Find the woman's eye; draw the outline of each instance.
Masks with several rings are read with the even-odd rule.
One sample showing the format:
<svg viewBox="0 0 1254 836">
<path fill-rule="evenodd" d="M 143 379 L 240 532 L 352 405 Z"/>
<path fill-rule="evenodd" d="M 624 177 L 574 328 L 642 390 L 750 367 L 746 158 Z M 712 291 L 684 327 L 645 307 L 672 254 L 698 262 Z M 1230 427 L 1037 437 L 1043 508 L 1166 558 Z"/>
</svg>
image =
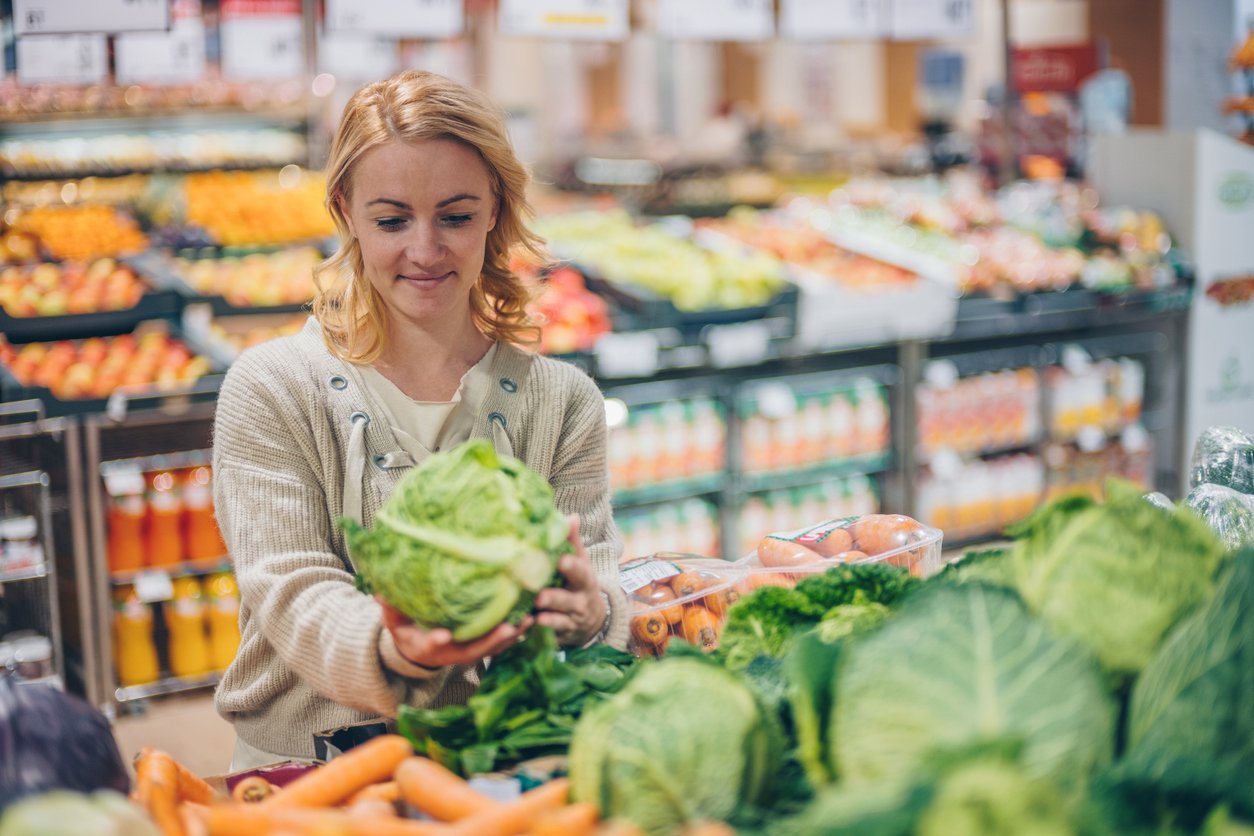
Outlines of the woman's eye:
<svg viewBox="0 0 1254 836">
<path fill-rule="evenodd" d="M 394 231 L 399 230 L 404 223 L 404 219 L 398 218 L 383 218 L 375 221 L 377 227 L 385 231 Z"/>
<path fill-rule="evenodd" d="M 469 214 L 460 214 L 458 215 L 452 215 L 444 217 L 444 221 L 447 225 L 454 226 L 460 226 L 468 223 L 473 219 L 473 215 Z"/>
</svg>

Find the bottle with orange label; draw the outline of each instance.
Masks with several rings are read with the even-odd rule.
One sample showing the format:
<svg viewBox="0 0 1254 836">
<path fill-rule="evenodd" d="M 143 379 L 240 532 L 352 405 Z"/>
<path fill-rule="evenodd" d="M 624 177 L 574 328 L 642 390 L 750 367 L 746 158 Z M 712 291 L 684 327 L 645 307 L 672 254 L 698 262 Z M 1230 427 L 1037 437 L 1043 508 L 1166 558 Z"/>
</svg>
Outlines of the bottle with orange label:
<svg viewBox="0 0 1254 836">
<path fill-rule="evenodd" d="M 143 529 L 146 511 L 143 493 L 138 491 L 110 495 L 107 518 L 107 563 L 111 573 L 132 572 L 143 568 L 145 561 L 145 546 Z"/>
<path fill-rule="evenodd" d="M 213 670 L 225 670 L 234 658 L 240 642 L 239 621 L 239 596 L 237 584 L 231 572 L 223 572 L 206 578 L 204 588 L 208 603 L 207 616 L 209 631 L 210 665 Z"/>
<path fill-rule="evenodd" d="M 206 630 L 206 609 L 204 596 L 198 578 L 187 576 L 173 580 L 173 598 L 164 606 L 165 620 L 169 636 L 168 656 L 171 673 L 179 677 L 194 677 L 206 675 L 210 669 L 210 650 Z"/>
<path fill-rule="evenodd" d="M 132 586 L 126 585 L 117 588 L 114 593 L 113 652 L 118 682 L 125 687 L 147 684 L 156 681 L 160 675 L 157 653 L 153 638 L 153 618 L 151 608 L 140 599 Z"/>
<path fill-rule="evenodd" d="M 152 567 L 168 568 L 177 566 L 184 560 L 184 543 L 182 529 L 183 508 L 180 487 L 173 471 L 163 470 L 150 473 L 148 481 L 146 525 L 146 544 L 147 564 Z"/>
<path fill-rule="evenodd" d="M 214 517 L 211 469 L 205 465 L 186 470 L 182 479 L 182 500 L 185 524 L 185 558 L 190 561 L 203 561 L 221 559 L 227 552 Z"/>
</svg>

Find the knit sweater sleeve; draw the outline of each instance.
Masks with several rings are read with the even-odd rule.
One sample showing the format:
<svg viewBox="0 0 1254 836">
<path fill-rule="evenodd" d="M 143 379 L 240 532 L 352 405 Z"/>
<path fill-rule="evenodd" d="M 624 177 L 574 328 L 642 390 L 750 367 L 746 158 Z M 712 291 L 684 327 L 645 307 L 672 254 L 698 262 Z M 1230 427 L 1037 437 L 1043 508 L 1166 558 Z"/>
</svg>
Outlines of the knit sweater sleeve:
<svg viewBox="0 0 1254 836">
<path fill-rule="evenodd" d="M 382 626 L 381 609 L 374 599 L 359 592 L 343 558 L 335 551 L 331 508 L 320 479 L 319 436 L 331 430 L 306 416 L 313 413 L 310 395 L 282 385 L 293 361 L 254 351 L 245 354 L 230 370 L 220 392 L 215 423 L 213 453 L 216 514 L 236 570 L 243 611 L 286 667 L 314 690 L 336 703 L 367 712 L 393 717 L 400 703 L 428 704 L 444 686 L 447 670 L 416 682 L 421 670 L 402 659 Z M 284 676 L 281 670 L 249 672 L 259 678 Z"/>
<path fill-rule="evenodd" d="M 549 479 L 554 489 L 556 505 L 564 514 L 579 514 L 581 537 L 588 551 L 602 589 L 610 600 L 610 625 L 605 639 L 608 644 L 624 650 L 628 638 L 629 606 L 619 584 L 618 564 L 622 551 L 622 543 L 612 516 L 607 451 L 607 430 L 603 397 L 593 381 L 577 370 L 568 369 L 572 382 Z"/>
</svg>

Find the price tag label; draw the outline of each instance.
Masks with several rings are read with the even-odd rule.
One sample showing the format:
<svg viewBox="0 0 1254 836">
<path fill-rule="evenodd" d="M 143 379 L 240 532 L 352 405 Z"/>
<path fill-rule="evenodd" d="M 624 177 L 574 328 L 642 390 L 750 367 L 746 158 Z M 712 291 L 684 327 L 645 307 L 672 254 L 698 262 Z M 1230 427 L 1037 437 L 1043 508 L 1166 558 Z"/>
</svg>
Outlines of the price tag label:
<svg viewBox="0 0 1254 836">
<path fill-rule="evenodd" d="M 114 33 L 136 31 L 163 31 L 170 27 L 170 0 L 13 0 L 13 18 L 16 36 L 46 33 Z"/>
<path fill-rule="evenodd" d="M 785 38 L 796 40 L 813 41 L 851 39 L 871 39 L 883 37 L 888 32 L 889 12 L 886 0 L 782 0 L 780 11 L 780 34 Z"/>
<path fill-rule="evenodd" d="M 1074 344 L 1067 344 L 1062 348 L 1060 360 L 1061 364 L 1068 373 L 1078 376 L 1086 374 L 1091 370 L 1093 363 L 1091 355 L 1081 346 Z"/>
<path fill-rule="evenodd" d="M 113 467 L 103 474 L 106 491 L 112 497 L 143 495 L 146 487 L 142 473 L 138 466 L 129 466 Z"/>
<path fill-rule="evenodd" d="M 500 0 L 498 18 L 500 34 L 527 37 L 548 37 L 593 40 L 624 40 L 629 33 L 628 0 Z"/>
<path fill-rule="evenodd" d="M 115 56 L 117 81 L 121 84 L 178 84 L 198 81 L 204 76 L 206 47 L 204 26 L 200 18 L 176 21 L 169 32 L 138 32 L 121 34 L 115 38 Z"/>
<path fill-rule="evenodd" d="M 673 563 L 649 558 L 640 558 L 622 566 L 619 574 L 620 586 L 625 594 L 630 595 L 656 581 L 665 579 L 681 573 L 681 569 Z"/>
<path fill-rule="evenodd" d="M 967 37 L 975 34 L 975 0 L 892 0 L 890 29 L 891 37 L 897 40 L 916 40 Z"/>
<path fill-rule="evenodd" d="M 301 19 L 299 15 L 283 15 L 249 16 L 222 20 L 221 28 L 222 71 L 224 77 L 239 80 L 278 80 L 299 77 L 304 72 L 304 56 Z"/>
<path fill-rule="evenodd" d="M 396 41 L 373 35 L 344 32 L 327 32 L 319 39 L 318 60 L 320 72 L 328 73 L 338 78 L 353 81 L 367 81 L 388 77 L 400 68 L 399 50 Z"/>
<path fill-rule="evenodd" d="M 326 28 L 328 32 L 345 32 L 384 35 L 394 38 L 429 38 L 434 39 L 459 36 L 464 30 L 464 0 L 391 0 L 387 2 L 364 2 L 360 0 L 326 0 Z"/>
<path fill-rule="evenodd" d="M 777 420 L 785 418 L 795 414 L 797 410 L 797 401 L 796 396 L 792 388 L 781 382 L 769 382 L 761 385 L 755 392 L 758 413 L 770 419 Z"/>
<path fill-rule="evenodd" d="M 44 83 L 87 84 L 102 82 L 107 76 L 107 60 L 106 35 L 35 35 L 18 38 L 16 44 L 17 76 L 22 84 Z"/>
<path fill-rule="evenodd" d="M 768 360 L 771 334 L 768 326 L 761 322 L 748 322 L 732 325 L 710 326 L 705 332 L 705 341 L 709 355 L 711 365 L 720 368 L 755 365 Z"/>
<path fill-rule="evenodd" d="M 610 333 L 599 338 L 594 349 L 599 373 L 606 377 L 644 377 L 653 375 L 658 371 L 660 347 L 656 334 L 648 331 L 629 333 Z"/>
<path fill-rule="evenodd" d="M 137 598 L 144 603 L 153 603 L 171 600 L 173 596 L 173 589 L 171 576 L 167 572 L 160 570 L 140 570 L 134 577 L 134 586 Z"/>
<path fill-rule="evenodd" d="M 658 31 L 664 36 L 677 39 L 739 41 L 753 41 L 771 39 L 774 34 L 774 0 L 660 0 L 657 11 Z"/>
</svg>

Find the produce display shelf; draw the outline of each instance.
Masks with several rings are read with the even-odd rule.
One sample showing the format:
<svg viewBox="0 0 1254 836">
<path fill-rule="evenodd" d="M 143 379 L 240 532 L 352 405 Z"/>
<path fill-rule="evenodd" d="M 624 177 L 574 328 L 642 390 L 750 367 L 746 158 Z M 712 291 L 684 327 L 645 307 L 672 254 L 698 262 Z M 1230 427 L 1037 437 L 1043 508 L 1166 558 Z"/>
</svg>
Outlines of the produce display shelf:
<svg viewBox="0 0 1254 836">
<path fill-rule="evenodd" d="M 221 672 L 215 672 L 199 677 L 171 677 L 163 678 L 151 683 L 140 685 L 120 687 L 116 689 L 114 695 L 117 702 L 122 703 L 170 694 L 215 687 L 221 679 Z"/>
<path fill-rule="evenodd" d="M 34 171 L 16 171 L 11 169 L 0 171 L 0 180 L 12 182 L 39 182 L 49 180 L 77 180 L 91 177 L 102 178 L 138 175 L 169 174 L 194 174 L 221 171 L 257 171 L 280 168 L 289 165 L 303 165 L 308 161 L 304 158 L 285 158 L 281 160 L 209 164 L 156 163 L 145 166 L 121 166 L 113 167 L 99 166 L 80 169 L 61 169 L 51 168 Z"/>
<path fill-rule="evenodd" d="M 726 474 L 719 473 L 703 477 L 679 480 L 617 491 L 613 494 L 613 506 L 618 507 L 669 502 L 684 499 L 715 494 L 721 491 L 727 480 Z"/>
<path fill-rule="evenodd" d="M 1040 446 L 1049 439 L 1042 433 L 1035 438 L 1002 445 L 997 445 L 981 448 L 960 450 L 952 448 L 942 448 L 918 454 L 917 460 L 920 465 L 927 465 L 932 462 L 943 453 L 952 453 L 960 458 L 965 459 L 1003 456 L 1036 451 Z"/>
<path fill-rule="evenodd" d="M 960 552 L 979 546 L 992 548 L 1004 542 L 1006 538 L 1001 527 L 980 533 L 967 534 L 961 537 L 951 539 L 947 537 L 944 542 L 944 548 L 947 553 L 954 549 Z M 958 558 L 964 556 L 960 553 L 954 556 Z"/>
<path fill-rule="evenodd" d="M 0 586 L 9 583 L 14 583 L 29 580 L 39 579 L 47 577 L 48 571 L 46 564 L 42 564 L 38 566 L 6 573 L 0 571 Z"/>
<path fill-rule="evenodd" d="M 784 490 L 812 485 L 823 480 L 858 475 L 872 475 L 885 472 L 892 467 L 893 457 L 890 451 L 878 454 L 857 457 L 826 463 L 805 468 L 770 472 L 749 472 L 743 478 L 743 487 L 746 492 L 755 493 L 773 490 Z"/>
<path fill-rule="evenodd" d="M 210 560 L 185 562 L 171 567 L 146 567 L 140 570 L 110 573 L 110 583 L 114 585 L 124 585 L 134 583 L 137 577 L 145 573 L 158 572 L 165 572 L 172 579 L 184 577 L 198 577 L 233 570 L 233 563 L 226 555 Z"/>
<path fill-rule="evenodd" d="M 53 316 L 20 317 L 12 316 L 0 306 L 0 331 L 10 343 L 19 343 L 113 336 L 129 332 L 144 320 L 174 317 L 180 310 L 180 300 L 177 294 L 168 290 L 159 290 L 145 293 L 136 305 L 122 309 Z"/>
<path fill-rule="evenodd" d="M 959 300 L 956 327 L 948 341 L 1024 335 L 1053 331 L 1078 330 L 1138 320 L 1154 314 L 1188 309 L 1192 290 L 1187 284 L 1173 287 L 1153 290 L 1133 290 L 1121 292 L 1102 292 L 1076 289 L 1064 291 L 1046 292 L 1004 300 L 981 297 L 966 297 Z"/>
<path fill-rule="evenodd" d="M 212 451 L 207 450 L 193 450 L 174 453 L 167 453 L 112 460 L 101 463 L 100 468 L 101 475 L 107 478 L 111 472 L 130 469 L 142 471 L 171 469 L 175 470 L 206 465 L 210 463 Z"/>
</svg>

